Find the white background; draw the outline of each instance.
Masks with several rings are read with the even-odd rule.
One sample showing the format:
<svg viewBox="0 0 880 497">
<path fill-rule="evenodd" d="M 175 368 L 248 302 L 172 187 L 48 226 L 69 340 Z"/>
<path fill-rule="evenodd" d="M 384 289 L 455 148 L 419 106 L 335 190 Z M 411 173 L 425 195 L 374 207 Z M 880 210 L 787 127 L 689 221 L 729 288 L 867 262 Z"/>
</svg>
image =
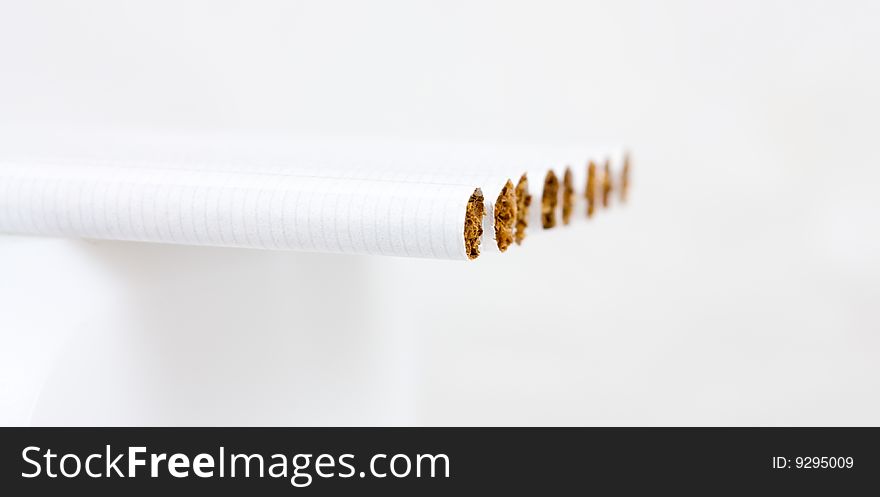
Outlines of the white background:
<svg viewBox="0 0 880 497">
<path fill-rule="evenodd" d="M 531 240 L 517 251 L 468 263 L 0 236 L 0 421 L 4 424 L 256 424 L 877 425 L 880 420 L 880 151 L 880 6 L 877 2 L 741 1 L 489 2 L 35 1 L 0 3 L 0 125 L 38 130 L 48 126 L 177 132 L 267 132 L 532 142 L 627 141 L 635 155 L 632 201 L 588 224 Z"/>
</svg>

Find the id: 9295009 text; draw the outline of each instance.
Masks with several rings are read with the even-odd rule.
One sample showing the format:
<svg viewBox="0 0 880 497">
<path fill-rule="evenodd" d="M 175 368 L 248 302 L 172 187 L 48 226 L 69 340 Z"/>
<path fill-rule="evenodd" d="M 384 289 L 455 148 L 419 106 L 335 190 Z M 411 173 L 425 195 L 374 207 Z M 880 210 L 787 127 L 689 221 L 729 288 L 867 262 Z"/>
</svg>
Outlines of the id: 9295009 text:
<svg viewBox="0 0 880 497">
<path fill-rule="evenodd" d="M 852 469 L 854 466 L 854 458 L 850 456 L 799 456 L 791 458 L 783 456 L 776 456 L 772 458 L 772 469 Z"/>
</svg>

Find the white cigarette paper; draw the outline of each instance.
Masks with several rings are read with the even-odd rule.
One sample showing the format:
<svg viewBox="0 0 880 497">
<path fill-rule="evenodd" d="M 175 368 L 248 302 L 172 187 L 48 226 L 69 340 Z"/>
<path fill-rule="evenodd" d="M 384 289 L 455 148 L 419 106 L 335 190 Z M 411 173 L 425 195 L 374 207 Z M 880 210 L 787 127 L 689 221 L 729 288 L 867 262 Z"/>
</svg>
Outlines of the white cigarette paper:
<svg viewBox="0 0 880 497">
<path fill-rule="evenodd" d="M 314 177 L 239 171 L 208 171 L 178 167 L 126 166 L 5 162 L 0 165 L 0 232 L 186 244 L 457 259 L 467 259 L 464 233 L 467 204 L 476 189 L 470 186 Z"/>
</svg>

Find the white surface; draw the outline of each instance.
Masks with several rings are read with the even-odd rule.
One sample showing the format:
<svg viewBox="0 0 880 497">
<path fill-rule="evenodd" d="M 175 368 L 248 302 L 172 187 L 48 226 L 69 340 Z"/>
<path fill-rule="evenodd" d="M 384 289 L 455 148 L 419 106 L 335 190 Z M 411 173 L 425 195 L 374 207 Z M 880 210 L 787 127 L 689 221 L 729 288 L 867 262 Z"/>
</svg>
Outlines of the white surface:
<svg viewBox="0 0 880 497">
<path fill-rule="evenodd" d="M 0 7 L 0 117 L 6 126 L 28 121 L 173 130 L 208 128 L 554 142 L 626 140 L 634 151 L 632 203 L 558 237 L 535 237 L 528 249 L 470 264 L 415 260 L 5 237 L 0 242 L 0 363 L 4 423 L 163 424 L 878 424 L 880 376 L 880 228 L 878 128 L 880 75 L 876 2 L 380 2 L 118 3 L 11 2 Z"/>
</svg>

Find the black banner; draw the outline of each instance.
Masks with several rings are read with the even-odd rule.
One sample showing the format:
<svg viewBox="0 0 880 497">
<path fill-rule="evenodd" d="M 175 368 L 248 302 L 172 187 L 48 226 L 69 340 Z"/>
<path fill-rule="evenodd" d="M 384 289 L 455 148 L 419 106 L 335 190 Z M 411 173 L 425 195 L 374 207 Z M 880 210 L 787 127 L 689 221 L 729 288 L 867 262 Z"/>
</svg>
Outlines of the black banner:
<svg viewBox="0 0 880 497">
<path fill-rule="evenodd" d="M 857 491 L 877 491 L 880 463 L 880 429 L 874 428 L 0 428 L 0 484 L 5 495 L 40 495 L 55 492 L 74 492 L 91 495 L 153 495 L 157 492 L 229 492 L 268 495 L 336 495 L 349 492 L 380 492 L 386 495 L 411 495 L 485 492 L 489 495 L 650 491 L 710 494 L 732 490 L 765 493 L 769 491 L 826 491 L 844 495 Z"/>
</svg>

